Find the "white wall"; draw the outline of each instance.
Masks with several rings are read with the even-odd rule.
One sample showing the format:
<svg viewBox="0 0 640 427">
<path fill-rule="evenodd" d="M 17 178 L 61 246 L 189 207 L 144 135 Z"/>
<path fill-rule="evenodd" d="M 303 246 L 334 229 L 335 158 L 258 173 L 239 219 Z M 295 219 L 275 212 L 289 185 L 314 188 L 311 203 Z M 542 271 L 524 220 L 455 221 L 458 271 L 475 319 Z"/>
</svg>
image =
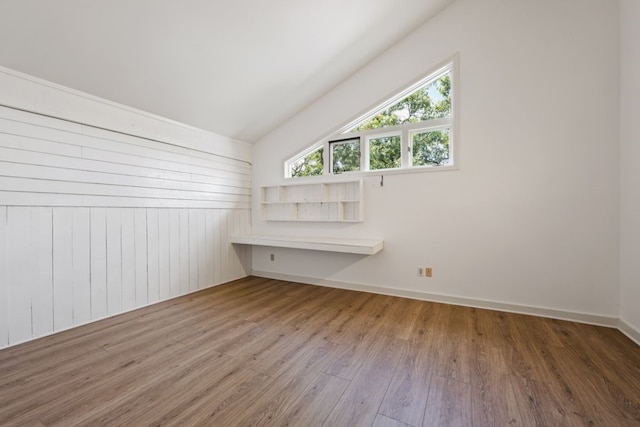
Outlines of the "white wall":
<svg viewBox="0 0 640 427">
<path fill-rule="evenodd" d="M 256 274 L 293 277 L 304 281 L 442 299 L 447 295 L 460 302 L 487 306 L 486 301 L 523 307 L 524 312 L 540 307 L 568 314 L 583 313 L 583 320 L 614 324 L 619 312 L 618 79 L 618 12 L 616 4 L 599 0 L 490 1 L 458 0 L 429 22 L 256 144 L 253 195 L 257 195 L 259 186 L 281 183 L 283 161 L 427 72 L 452 55 L 459 53 L 459 171 L 387 175 L 381 188 L 378 175 L 366 178 L 366 222 L 354 225 L 269 223 L 253 218 L 254 233 L 383 237 L 386 249 L 372 257 L 264 248 L 253 249 L 253 269 Z M 433 266 L 434 278 L 428 279 L 416 277 L 416 266 Z M 268 255 L 275 252 L 276 260 L 271 262 Z"/>
<path fill-rule="evenodd" d="M 621 250 L 621 311 L 622 329 L 640 342 L 640 272 L 638 268 L 640 257 L 640 124 L 638 120 L 638 111 L 640 111 L 640 26 L 640 2 L 633 0 L 622 0 L 620 4 L 621 44 L 621 105 L 620 137 L 621 145 L 620 159 L 621 167 L 620 179 L 621 189 Z"/>
<path fill-rule="evenodd" d="M 250 230 L 250 146 L 19 74 L 3 68 L 0 72 L 0 156 L 0 348 L 245 276 L 250 266 L 250 252 L 245 248 L 235 248 L 229 242 L 230 235 Z"/>
</svg>

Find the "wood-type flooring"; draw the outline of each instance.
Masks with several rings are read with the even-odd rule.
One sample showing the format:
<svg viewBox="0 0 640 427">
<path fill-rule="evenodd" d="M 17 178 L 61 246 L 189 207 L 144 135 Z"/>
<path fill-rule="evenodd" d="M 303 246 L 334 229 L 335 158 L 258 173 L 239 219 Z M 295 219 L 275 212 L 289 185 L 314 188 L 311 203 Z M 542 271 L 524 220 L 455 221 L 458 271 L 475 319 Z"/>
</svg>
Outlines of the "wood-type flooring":
<svg viewBox="0 0 640 427">
<path fill-rule="evenodd" d="M 617 330 L 556 320 L 251 277 L 154 305 L 0 351 L 0 426 L 331 426 L 405 427 L 410 426 L 640 426 L 640 348 Z"/>
</svg>

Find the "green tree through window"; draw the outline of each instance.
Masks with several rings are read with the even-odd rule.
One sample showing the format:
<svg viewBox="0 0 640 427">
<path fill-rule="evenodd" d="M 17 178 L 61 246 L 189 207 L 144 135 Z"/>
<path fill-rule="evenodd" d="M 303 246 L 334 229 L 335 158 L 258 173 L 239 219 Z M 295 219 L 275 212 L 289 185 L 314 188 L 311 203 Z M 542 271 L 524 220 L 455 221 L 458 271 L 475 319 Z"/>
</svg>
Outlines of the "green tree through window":
<svg viewBox="0 0 640 427">
<path fill-rule="evenodd" d="M 440 118 L 450 117 L 451 113 L 451 77 L 449 73 L 411 94 L 395 104 L 359 125 L 349 131 L 355 132 L 419 122 Z M 450 145 L 449 130 L 441 131 L 427 132 L 414 134 L 412 143 L 413 157 L 412 166 L 436 166 L 449 164 Z M 372 138 L 369 144 L 370 170 L 393 168 L 399 168 L 401 157 L 401 142 L 399 137 L 392 137 Z"/>
<path fill-rule="evenodd" d="M 291 177 L 297 177 L 322 175 L 324 166 L 323 157 L 323 147 L 321 147 L 308 154 L 304 157 L 291 165 Z"/>
<path fill-rule="evenodd" d="M 430 166 L 444 165 L 449 163 L 450 152 L 449 149 L 450 133 L 449 129 L 443 129 L 441 130 L 415 133 L 412 137 L 412 166 Z"/>
<path fill-rule="evenodd" d="M 401 138 L 398 134 L 394 136 L 388 136 L 369 139 L 369 148 L 370 162 L 369 169 L 373 170 L 393 168 L 399 168 L 401 165 Z"/>
<path fill-rule="evenodd" d="M 361 154 L 360 149 L 360 138 L 353 138 L 351 139 L 335 141 L 330 142 L 333 173 L 339 173 L 356 171 L 360 170 L 360 158 Z"/>
<path fill-rule="evenodd" d="M 408 123 L 414 123 L 439 118 L 449 117 L 451 114 L 451 78 L 449 73 L 423 88 L 418 90 L 387 109 L 377 114 L 363 123 L 351 129 L 350 132 L 354 132 L 400 125 Z"/>
<path fill-rule="evenodd" d="M 455 64 L 452 62 L 433 72 L 386 102 L 380 111 L 353 122 L 335 134 L 318 143 L 312 151 L 307 150 L 302 154 L 287 161 L 287 176 L 296 177 L 319 175 L 324 173 L 337 174 L 348 172 L 368 171 L 417 167 L 454 166 L 453 154 L 454 124 L 452 94 L 454 90 L 452 84 Z M 323 161 L 323 154 L 327 156 L 327 165 Z"/>
</svg>

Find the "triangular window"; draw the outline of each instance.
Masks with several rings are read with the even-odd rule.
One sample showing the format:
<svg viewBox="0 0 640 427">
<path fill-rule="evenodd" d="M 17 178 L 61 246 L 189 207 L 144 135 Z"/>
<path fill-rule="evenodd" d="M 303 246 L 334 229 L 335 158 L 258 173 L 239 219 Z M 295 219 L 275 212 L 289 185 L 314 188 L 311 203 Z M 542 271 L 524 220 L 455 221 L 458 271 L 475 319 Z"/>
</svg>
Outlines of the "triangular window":
<svg viewBox="0 0 640 427">
<path fill-rule="evenodd" d="M 449 63 L 349 123 L 334 134 L 286 162 L 285 173 L 288 177 L 292 177 L 401 169 L 422 170 L 436 166 L 454 166 L 453 145 L 454 123 L 454 63 Z"/>
<path fill-rule="evenodd" d="M 428 80 L 414 92 L 381 111 L 361 120 L 361 122 L 352 127 L 348 132 L 355 132 L 389 127 L 432 120 L 451 116 L 451 70 L 449 69 L 441 75 Z"/>
</svg>

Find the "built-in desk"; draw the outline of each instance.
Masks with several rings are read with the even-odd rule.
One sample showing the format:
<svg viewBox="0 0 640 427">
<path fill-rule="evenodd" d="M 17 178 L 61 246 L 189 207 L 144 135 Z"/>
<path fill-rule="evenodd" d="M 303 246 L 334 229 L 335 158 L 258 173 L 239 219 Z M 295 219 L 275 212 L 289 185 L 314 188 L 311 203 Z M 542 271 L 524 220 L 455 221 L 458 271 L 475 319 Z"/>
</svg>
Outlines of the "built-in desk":
<svg viewBox="0 0 640 427">
<path fill-rule="evenodd" d="M 249 236 L 231 236 L 231 242 L 237 244 L 290 248 L 312 250 L 371 255 L 378 253 L 383 249 L 383 240 L 361 239 L 322 237 L 287 237 L 259 235 L 253 235 Z"/>
</svg>

